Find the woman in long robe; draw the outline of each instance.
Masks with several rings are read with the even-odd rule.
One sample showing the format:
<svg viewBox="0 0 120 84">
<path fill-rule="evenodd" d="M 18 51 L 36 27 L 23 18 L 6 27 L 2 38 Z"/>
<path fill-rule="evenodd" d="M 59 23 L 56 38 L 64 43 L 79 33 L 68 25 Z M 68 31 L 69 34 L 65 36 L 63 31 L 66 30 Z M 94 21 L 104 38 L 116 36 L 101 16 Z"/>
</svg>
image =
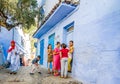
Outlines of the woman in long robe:
<svg viewBox="0 0 120 84">
<path fill-rule="evenodd" d="M 10 63 L 10 67 L 9 68 L 11 72 L 9 73 L 12 74 L 16 74 L 18 70 L 20 67 L 20 62 L 19 51 L 15 44 L 15 41 L 11 41 L 11 45 L 8 51 L 7 61 L 11 62 Z"/>
</svg>

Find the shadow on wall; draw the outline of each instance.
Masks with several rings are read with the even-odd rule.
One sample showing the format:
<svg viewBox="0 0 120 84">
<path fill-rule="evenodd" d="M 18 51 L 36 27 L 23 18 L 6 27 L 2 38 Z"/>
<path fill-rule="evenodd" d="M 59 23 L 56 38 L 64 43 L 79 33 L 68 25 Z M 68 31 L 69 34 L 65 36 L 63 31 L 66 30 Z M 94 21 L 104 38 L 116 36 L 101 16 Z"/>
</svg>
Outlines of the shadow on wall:
<svg viewBox="0 0 120 84">
<path fill-rule="evenodd" d="M 7 57 L 8 52 L 7 54 L 7 51 L 9 47 L 9 42 L 8 41 L 4 41 L 0 40 L 0 43 L 3 47 L 3 53 L 5 57 L 5 61 Z"/>
<path fill-rule="evenodd" d="M 120 55 L 120 46 L 118 49 L 119 57 Z"/>
<path fill-rule="evenodd" d="M 0 44 L 2 44 L 5 58 L 6 61 L 7 55 L 7 51 L 9 47 L 11 39 L 12 39 L 12 28 L 9 32 L 6 28 L 2 27 L 1 26 L 0 39 Z"/>
</svg>

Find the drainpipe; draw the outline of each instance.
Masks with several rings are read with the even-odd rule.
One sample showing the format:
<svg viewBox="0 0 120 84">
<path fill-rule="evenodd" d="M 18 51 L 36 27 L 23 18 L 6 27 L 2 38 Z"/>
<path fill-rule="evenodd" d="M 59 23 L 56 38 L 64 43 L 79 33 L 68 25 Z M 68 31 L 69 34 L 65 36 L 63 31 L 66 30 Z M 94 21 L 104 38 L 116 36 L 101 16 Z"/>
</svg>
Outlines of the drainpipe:
<svg viewBox="0 0 120 84">
<path fill-rule="evenodd" d="M 1 31 L 1 25 L 0 27 L 0 33 Z"/>
<path fill-rule="evenodd" d="M 12 36 L 12 40 L 14 40 L 14 29 L 13 27 Z"/>
</svg>

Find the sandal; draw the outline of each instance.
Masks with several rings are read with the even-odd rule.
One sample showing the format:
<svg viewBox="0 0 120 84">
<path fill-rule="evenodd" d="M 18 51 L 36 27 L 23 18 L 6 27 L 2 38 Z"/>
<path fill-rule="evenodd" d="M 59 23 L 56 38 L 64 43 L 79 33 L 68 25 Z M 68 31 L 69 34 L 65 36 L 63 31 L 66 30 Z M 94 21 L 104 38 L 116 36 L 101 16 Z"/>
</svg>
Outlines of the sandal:
<svg viewBox="0 0 120 84">
<path fill-rule="evenodd" d="M 60 76 L 60 78 L 65 78 L 62 76 Z"/>
<path fill-rule="evenodd" d="M 69 77 L 64 77 L 64 79 L 67 79 Z"/>
<path fill-rule="evenodd" d="M 55 74 L 53 75 L 55 76 L 59 76 L 59 73 Z"/>
<path fill-rule="evenodd" d="M 34 75 L 34 73 L 30 73 L 30 75 Z"/>
<path fill-rule="evenodd" d="M 14 74 L 12 73 L 14 72 L 10 72 L 10 75 Z"/>
<path fill-rule="evenodd" d="M 48 72 L 48 74 L 51 74 L 51 72 Z"/>
<path fill-rule="evenodd" d="M 37 73 L 41 74 L 43 73 L 39 72 Z"/>
<path fill-rule="evenodd" d="M 12 72 L 14 75 L 18 73 L 16 72 Z"/>
</svg>

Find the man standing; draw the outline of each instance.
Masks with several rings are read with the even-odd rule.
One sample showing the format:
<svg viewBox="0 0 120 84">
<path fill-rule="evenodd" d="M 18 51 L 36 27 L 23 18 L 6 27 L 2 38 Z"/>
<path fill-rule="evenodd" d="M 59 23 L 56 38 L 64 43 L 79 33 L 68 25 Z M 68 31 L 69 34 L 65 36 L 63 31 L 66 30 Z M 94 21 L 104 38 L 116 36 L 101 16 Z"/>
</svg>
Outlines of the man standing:
<svg viewBox="0 0 120 84">
<path fill-rule="evenodd" d="M 10 65 L 9 69 L 11 70 L 10 74 L 16 74 L 18 69 L 19 69 L 20 66 L 20 62 L 19 51 L 15 44 L 15 41 L 13 40 L 12 39 L 11 44 L 8 51 L 7 61 L 11 62 L 10 63 Z"/>
<path fill-rule="evenodd" d="M 68 72 L 71 72 L 72 66 L 73 53 L 74 51 L 73 41 L 71 40 L 69 43 L 69 47 L 68 60 Z"/>
</svg>

